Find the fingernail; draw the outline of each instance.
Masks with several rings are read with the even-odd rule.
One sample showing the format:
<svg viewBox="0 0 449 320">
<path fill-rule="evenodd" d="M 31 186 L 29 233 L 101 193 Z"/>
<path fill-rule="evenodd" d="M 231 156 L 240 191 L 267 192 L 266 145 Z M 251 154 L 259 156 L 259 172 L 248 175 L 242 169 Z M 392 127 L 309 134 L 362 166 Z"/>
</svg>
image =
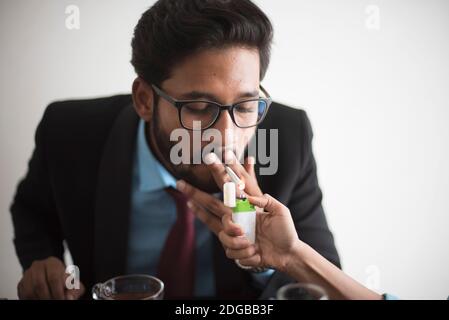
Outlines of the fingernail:
<svg viewBox="0 0 449 320">
<path fill-rule="evenodd" d="M 225 163 L 228 164 L 232 164 L 234 161 L 235 156 L 233 152 L 229 150 L 225 152 Z"/>
<path fill-rule="evenodd" d="M 193 205 L 189 200 L 187 203 L 188 208 L 192 209 Z"/>
<path fill-rule="evenodd" d="M 218 163 L 218 158 L 216 154 L 214 153 L 211 153 L 207 154 L 204 158 L 204 162 L 208 165 L 216 163 Z"/>
<path fill-rule="evenodd" d="M 184 181 L 183 180 L 179 180 L 178 182 L 177 180 L 176 187 L 179 191 L 183 191 L 185 189 L 185 185 L 186 185 Z"/>
</svg>

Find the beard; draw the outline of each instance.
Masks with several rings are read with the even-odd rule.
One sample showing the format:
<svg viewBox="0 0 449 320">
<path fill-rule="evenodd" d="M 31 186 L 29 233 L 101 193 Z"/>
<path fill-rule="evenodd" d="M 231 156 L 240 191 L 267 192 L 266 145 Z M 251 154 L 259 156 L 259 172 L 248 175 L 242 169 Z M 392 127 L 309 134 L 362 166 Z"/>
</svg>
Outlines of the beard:
<svg viewBox="0 0 449 320">
<path fill-rule="evenodd" d="M 154 111 L 154 115 L 146 130 L 147 136 L 147 140 L 150 142 L 149 145 L 154 147 L 152 151 L 165 168 L 177 179 L 181 179 L 201 190 L 208 193 L 216 193 L 221 191 L 206 164 L 203 163 L 199 164 L 193 164 L 191 160 L 189 164 L 173 164 L 170 158 L 170 150 L 179 142 L 170 140 L 170 133 L 166 133 L 161 127 L 157 110 L 158 110 L 157 106 Z M 151 144 L 151 139 L 153 139 L 154 145 Z"/>
</svg>

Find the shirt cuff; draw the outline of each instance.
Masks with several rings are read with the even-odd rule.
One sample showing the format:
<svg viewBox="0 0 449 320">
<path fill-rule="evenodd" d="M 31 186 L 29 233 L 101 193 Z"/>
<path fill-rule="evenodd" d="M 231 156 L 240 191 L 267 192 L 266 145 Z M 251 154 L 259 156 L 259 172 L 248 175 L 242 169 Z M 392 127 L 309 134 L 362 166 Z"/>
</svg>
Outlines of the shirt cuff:
<svg viewBox="0 0 449 320">
<path fill-rule="evenodd" d="M 393 295 L 386 293 L 385 293 L 382 296 L 384 301 L 385 300 L 399 300 L 399 298 Z"/>
<path fill-rule="evenodd" d="M 272 275 L 275 271 L 274 269 L 267 269 L 266 271 L 257 273 L 251 273 L 251 276 L 257 288 L 263 288 L 267 285 L 268 281 Z"/>
</svg>

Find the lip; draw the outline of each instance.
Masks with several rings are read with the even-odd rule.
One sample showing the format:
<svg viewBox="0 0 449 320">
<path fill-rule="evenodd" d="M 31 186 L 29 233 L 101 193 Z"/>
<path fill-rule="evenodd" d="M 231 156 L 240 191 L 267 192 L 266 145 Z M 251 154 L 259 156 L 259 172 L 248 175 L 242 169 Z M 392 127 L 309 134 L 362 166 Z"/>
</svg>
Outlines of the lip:
<svg viewBox="0 0 449 320">
<path fill-rule="evenodd" d="M 220 162 L 224 163 L 226 158 L 226 153 L 228 152 L 232 152 L 235 158 L 237 158 L 236 152 L 237 150 L 235 145 L 232 145 L 228 146 L 222 147 L 218 146 L 209 147 L 211 148 L 209 149 L 214 151 L 210 153 L 214 153 L 220 161 Z M 207 154 L 203 156 L 205 157 L 200 158 L 204 161 L 202 162 L 206 162 L 205 160 L 207 156 Z M 198 152 L 200 153 L 199 154 L 203 155 L 203 150 L 202 150 Z"/>
</svg>

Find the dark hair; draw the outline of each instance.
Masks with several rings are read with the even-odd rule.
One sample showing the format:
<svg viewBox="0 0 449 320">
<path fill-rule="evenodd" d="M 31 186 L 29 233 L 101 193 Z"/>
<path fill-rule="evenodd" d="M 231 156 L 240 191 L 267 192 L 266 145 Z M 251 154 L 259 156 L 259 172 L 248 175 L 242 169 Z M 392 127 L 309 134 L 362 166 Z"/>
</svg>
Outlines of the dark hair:
<svg viewBox="0 0 449 320">
<path fill-rule="evenodd" d="M 131 62 L 138 76 L 147 82 L 158 85 L 169 77 L 174 66 L 190 55 L 202 49 L 217 48 L 222 48 L 234 45 L 258 49 L 260 58 L 260 79 L 263 79 L 269 64 L 271 43 L 273 36 L 273 30 L 270 20 L 256 5 L 249 0 L 159 0 L 143 14 L 135 28 L 132 43 L 132 58 Z"/>
</svg>

